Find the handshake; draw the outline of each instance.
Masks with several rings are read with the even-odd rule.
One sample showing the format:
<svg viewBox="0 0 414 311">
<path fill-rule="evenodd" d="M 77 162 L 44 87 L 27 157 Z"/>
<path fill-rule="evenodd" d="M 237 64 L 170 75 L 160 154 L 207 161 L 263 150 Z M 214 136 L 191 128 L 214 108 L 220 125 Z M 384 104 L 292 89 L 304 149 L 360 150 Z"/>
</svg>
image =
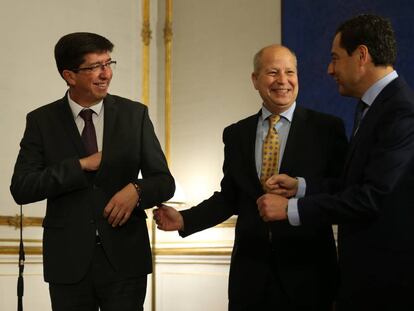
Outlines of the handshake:
<svg viewBox="0 0 414 311">
<path fill-rule="evenodd" d="M 297 179 L 284 174 L 277 175 L 273 175 L 262 185 L 266 193 L 261 196 L 256 201 L 259 214 L 265 222 L 267 222 L 287 219 L 288 198 L 294 197 L 296 195 L 298 187 L 298 181 Z M 184 221 L 182 215 L 175 209 L 169 206 L 163 204 L 153 211 L 154 217 L 158 229 L 169 231 L 184 230 Z"/>
</svg>

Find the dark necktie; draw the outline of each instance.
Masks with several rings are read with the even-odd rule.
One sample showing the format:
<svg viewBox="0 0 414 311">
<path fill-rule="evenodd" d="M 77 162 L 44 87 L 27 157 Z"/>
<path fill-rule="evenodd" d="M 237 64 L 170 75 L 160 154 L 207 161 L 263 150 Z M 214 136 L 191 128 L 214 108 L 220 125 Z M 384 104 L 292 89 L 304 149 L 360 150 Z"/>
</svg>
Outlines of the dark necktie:
<svg viewBox="0 0 414 311">
<path fill-rule="evenodd" d="M 365 103 L 361 100 L 360 99 L 356 107 L 355 114 L 353 130 L 352 132 L 354 136 L 358 130 L 362 120 L 364 110 L 367 108 L 367 104 Z"/>
<path fill-rule="evenodd" d="M 85 122 L 85 125 L 81 134 L 84 145 L 88 155 L 94 154 L 98 151 L 96 133 L 94 125 L 92 120 L 92 116 L 94 112 L 90 109 L 83 109 L 79 114 Z"/>
</svg>

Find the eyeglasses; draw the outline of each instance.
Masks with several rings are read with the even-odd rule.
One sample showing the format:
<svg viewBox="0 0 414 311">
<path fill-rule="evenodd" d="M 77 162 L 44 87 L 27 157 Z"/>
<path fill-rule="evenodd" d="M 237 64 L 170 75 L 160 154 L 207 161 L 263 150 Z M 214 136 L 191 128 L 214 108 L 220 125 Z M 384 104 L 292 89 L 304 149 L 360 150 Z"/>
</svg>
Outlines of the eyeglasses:
<svg viewBox="0 0 414 311">
<path fill-rule="evenodd" d="M 105 63 L 98 63 L 94 65 L 86 67 L 76 68 L 78 69 L 74 69 L 71 71 L 78 73 L 76 72 L 82 71 L 91 72 L 95 73 L 99 71 L 103 71 L 106 69 L 115 69 L 115 66 L 117 62 L 113 60 L 112 60 Z"/>
</svg>

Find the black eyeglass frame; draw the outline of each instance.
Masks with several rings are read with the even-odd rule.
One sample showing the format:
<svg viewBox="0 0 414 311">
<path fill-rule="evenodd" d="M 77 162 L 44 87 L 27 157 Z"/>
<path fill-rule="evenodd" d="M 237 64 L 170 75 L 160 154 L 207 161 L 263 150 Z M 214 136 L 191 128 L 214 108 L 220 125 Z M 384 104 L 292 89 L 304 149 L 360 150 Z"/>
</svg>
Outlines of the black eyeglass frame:
<svg viewBox="0 0 414 311">
<path fill-rule="evenodd" d="M 116 65 L 118 61 L 112 60 L 109 61 L 104 63 L 97 63 L 97 64 L 86 67 L 82 67 L 70 70 L 76 73 L 77 73 L 81 71 L 86 71 L 93 72 L 98 70 L 99 69 L 103 71 L 105 68 L 109 68 L 112 69 L 112 65 Z"/>
</svg>

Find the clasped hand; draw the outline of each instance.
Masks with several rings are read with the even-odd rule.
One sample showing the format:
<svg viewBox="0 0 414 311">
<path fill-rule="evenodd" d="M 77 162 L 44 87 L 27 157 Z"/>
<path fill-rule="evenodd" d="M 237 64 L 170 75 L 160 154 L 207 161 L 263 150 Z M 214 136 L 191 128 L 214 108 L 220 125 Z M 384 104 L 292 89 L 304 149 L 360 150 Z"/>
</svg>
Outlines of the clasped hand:
<svg viewBox="0 0 414 311">
<path fill-rule="evenodd" d="M 283 174 L 274 175 L 265 182 L 264 189 L 266 193 L 257 199 L 257 203 L 259 214 L 265 222 L 281 220 L 287 219 L 288 198 L 292 197 L 297 194 L 298 184 L 298 180 L 287 175 Z"/>
</svg>

